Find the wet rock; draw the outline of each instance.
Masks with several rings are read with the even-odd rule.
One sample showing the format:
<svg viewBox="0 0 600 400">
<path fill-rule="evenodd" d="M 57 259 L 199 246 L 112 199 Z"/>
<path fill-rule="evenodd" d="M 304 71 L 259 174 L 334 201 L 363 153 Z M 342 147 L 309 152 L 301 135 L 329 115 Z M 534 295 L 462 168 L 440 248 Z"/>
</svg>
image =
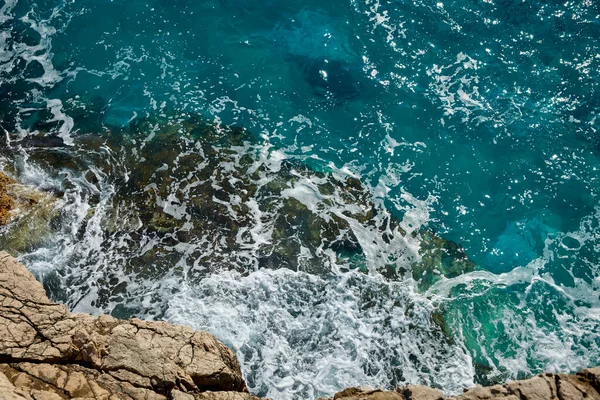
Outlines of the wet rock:
<svg viewBox="0 0 600 400">
<path fill-rule="evenodd" d="M 319 172 L 299 161 L 283 160 L 275 168 L 257 159 L 255 140 L 247 130 L 234 127 L 215 127 L 192 117 L 179 121 L 161 122 L 141 121 L 121 132 L 116 133 L 104 143 L 115 154 L 124 148 L 124 153 L 135 155 L 123 159 L 129 178 L 126 184 L 118 188 L 113 207 L 118 218 L 107 224 L 113 232 L 134 227 L 159 238 L 184 236 L 193 244 L 201 236 L 214 242 L 227 244 L 200 262 L 206 270 L 228 268 L 247 269 L 247 262 L 240 263 L 230 257 L 242 248 L 257 245 L 257 267 L 294 269 L 321 274 L 328 272 L 326 251 L 330 249 L 339 255 L 338 262 L 363 257 L 364 251 L 352 225 L 356 223 L 367 231 L 380 235 L 388 242 L 395 237 L 407 235 L 396 219 L 377 210 L 367 189 L 359 180 L 350 176 L 341 177 L 325 172 Z M 454 276 L 474 269 L 474 264 L 470 262 L 460 247 L 424 230 L 421 234 L 423 243 L 421 254 L 410 256 L 421 259 L 420 263 L 405 268 L 426 288 L 441 275 Z M 270 236 L 261 244 L 252 234 L 262 225 Z M 397 260 L 391 259 L 389 265 L 381 265 L 380 270 L 388 269 L 397 275 Z M 315 204 L 305 203 L 311 196 L 318 200 Z"/>
<path fill-rule="evenodd" d="M 230 269 L 246 274 L 261 268 L 284 268 L 321 275 L 358 268 L 361 272 L 377 271 L 393 281 L 413 277 L 422 289 L 426 289 L 443 276 L 453 276 L 475 269 L 460 247 L 425 230 L 408 233 L 401 227 L 401 222 L 383 208 L 374 204 L 372 193 L 357 178 L 332 171 L 323 165 L 308 165 L 306 161 L 266 155 L 265 147 L 250 132 L 238 127 L 218 127 L 192 115 L 180 118 L 141 119 L 126 127 L 114 128 L 99 135 L 83 134 L 77 136 L 66 158 L 65 148 L 51 145 L 27 148 L 30 158 L 56 177 L 64 176 L 66 192 L 81 190 L 81 202 L 92 206 L 86 218 L 77 222 L 77 237 L 71 240 L 83 243 L 90 237 L 90 246 L 82 246 L 81 259 L 88 263 L 105 257 L 105 261 L 94 265 L 96 297 L 92 305 L 115 315 L 128 315 L 147 312 L 136 302 L 148 285 L 170 278 L 195 284 L 216 271 Z M 90 289 L 87 275 L 60 271 L 64 291 L 87 293 Z M 420 241 L 422 250 L 416 252 L 408 241 Z M 147 301 L 156 310 L 156 301 Z M 78 272 L 83 266 L 77 265 L 72 268 Z M 71 304 L 76 304 L 78 299 L 70 297 Z M 435 321 L 444 321 L 441 314 Z"/>
<path fill-rule="evenodd" d="M 421 288 L 426 289 L 435 283 L 442 276 L 449 278 L 455 277 L 468 272 L 474 271 L 476 267 L 475 263 L 468 258 L 462 247 L 451 241 L 442 238 L 427 230 L 421 230 L 422 239 L 420 251 L 421 260 L 413 265 L 412 273 L 416 280 L 418 280 Z"/>
<path fill-rule="evenodd" d="M 10 221 L 11 215 L 10 215 L 15 206 L 13 197 L 8 194 L 8 187 L 16 182 L 3 173 L 0 173 L 0 225 L 6 225 Z"/>
<path fill-rule="evenodd" d="M 58 215 L 56 204 L 57 199 L 51 194 L 42 191 L 32 186 L 22 184 L 0 171 L 0 248 L 17 254 L 32 248 L 40 243 L 50 232 L 52 219 Z"/>
</svg>

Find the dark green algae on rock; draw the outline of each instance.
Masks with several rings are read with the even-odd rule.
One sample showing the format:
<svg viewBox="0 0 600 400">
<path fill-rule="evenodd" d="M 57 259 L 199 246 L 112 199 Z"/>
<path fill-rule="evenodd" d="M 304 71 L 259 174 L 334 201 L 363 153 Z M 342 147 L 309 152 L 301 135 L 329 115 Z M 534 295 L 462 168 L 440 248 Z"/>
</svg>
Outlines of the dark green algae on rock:
<svg viewBox="0 0 600 400">
<path fill-rule="evenodd" d="M 30 251 L 41 245 L 50 232 L 59 214 L 57 198 L 52 193 L 48 193 L 33 186 L 21 183 L 0 170 L 0 249 L 7 250 L 14 254 Z"/>
<path fill-rule="evenodd" d="M 392 280 L 415 278 L 421 290 L 426 290 L 443 276 L 453 277 L 476 268 L 459 245 L 441 238 L 425 228 L 409 231 L 385 209 L 376 205 L 370 192 L 357 178 L 324 167 L 316 168 L 305 160 L 286 158 L 243 128 L 210 124 L 198 117 L 186 116 L 181 118 L 139 119 L 125 127 L 108 129 L 101 135 L 79 134 L 73 147 L 66 147 L 51 137 L 33 137 L 4 150 L 14 160 L 26 153 L 28 165 L 37 165 L 61 184 L 58 193 L 87 205 L 86 214 L 75 221 L 63 215 L 62 224 L 54 224 L 57 236 L 65 235 L 65 225 L 76 232 L 72 242 L 89 243 L 81 257 L 106 259 L 94 266 L 96 298 L 92 305 L 123 317 L 136 313 L 141 304 L 131 305 L 136 293 L 165 278 L 195 282 L 221 269 L 234 269 L 246 275 L 259 268 L 285 268 L 321 275 L 358 269 L 364 272 L 377 271 Z M 49 278 L 57 292 L 81 289 L 90 284 L 88 275 L 64 273 L 65 278 Z M 378 254 L 370 245 L 386 248 L 386 254 Z M 409 243 L 419 243 L 419 251 L 411 250 Z M 13 231 L 4 233 L 6 238 L 19 233 Z"/>
</svg>

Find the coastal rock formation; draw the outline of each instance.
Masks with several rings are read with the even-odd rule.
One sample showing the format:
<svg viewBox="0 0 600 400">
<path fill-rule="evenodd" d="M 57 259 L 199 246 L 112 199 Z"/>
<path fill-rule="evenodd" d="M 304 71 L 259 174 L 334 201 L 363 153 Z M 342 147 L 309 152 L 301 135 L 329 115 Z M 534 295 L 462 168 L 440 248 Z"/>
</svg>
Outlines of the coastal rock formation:
<svg viewBox="0 0 600 400">
<path fill-rule="evenodd" d="M 11 178 L 4 174 L 0 172 L 0 225 L 6 225 L 10 219 L 10 214 L 14 206 L 14 201 L 13 197 L 9 195 L 7 190 L 9 186 L 15 182 Z"/>
<path fill-rule="evenodd" d="M 147 322 L 136 319 L 124 321 L 105 315 L 97 317 L 70 313 L 65 306 L 50 302 L 42 286 L 24 266 L 6 252 L 0 252 L 0 399 L 19 400 L 99 399 L 104 400 L 260 400 L 247 392 L 238 361 L 233 352 L 210 334 L 163 322 Z M 544 374 L 526 380 L 488 387 L 475 387 L 459 396 L 448 398 L 439 390 L 426 387 L 409 385 L 393 391 L 386 391 L 363 388 L 349 388 L 334 395 L 333 399 L 322 398 L 318 400 L 559 400 L 600 400 L 600 366 L 572 374 Z"/>
<path fill-rule="evenodd" d="M 38 244 L 50 230 L 51 221 L 58 213 L 55 206 L 57 201 L 55 197 L 32 186 L 20 183 L 0 170 L 0 233 L 8 232 L 11 234 L 0 234 L 0 248 L 16 253 L 20 253 Z"/>
<path fill-rule="evenodd" d="M 71 313 L 63 306 L 50 301 L 41 285 L 26 268 L 7 253 L 0 251 L 0 389 L 15 399 L 52 399 L 75 398 L 114 399 L 253 399 L 246 391 L 239 364 L 233 352 L 209 333 L 194 331 L 190 328 L 161 322 L 147 322 L 136 319 L 122 321 L 105 315 L 98 317 Z"/>
<path fill-rule="evenodd" d="M 334 395 L 333 399 L 319 399 L 323 400 L 502 400 L 600 400 L 600 366 L 582 371 L 576 374 L 556 374 L 548 373 L 525 380 L 509 382 L 503 385 L 496 385 L 489 387 L 478 386 L 466 391 L 462 395 L 451 397 L 445 397 L 442 391 L 426 387 L 409 385 L 399 388 L 395 391 L 385 391 L 362 388 L 350 388 Z"/>
</svg>

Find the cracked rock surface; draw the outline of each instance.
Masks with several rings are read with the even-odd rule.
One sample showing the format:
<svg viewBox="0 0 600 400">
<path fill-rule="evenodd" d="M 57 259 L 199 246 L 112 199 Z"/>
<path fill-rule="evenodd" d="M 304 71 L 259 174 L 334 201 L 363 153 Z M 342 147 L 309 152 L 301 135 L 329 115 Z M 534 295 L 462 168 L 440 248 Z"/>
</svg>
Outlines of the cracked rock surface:
<svg viewBox="0 0 600 400">
<path fill-rule="evenodd" d="M 137 319 L 122 321 L 106 315 L 98 317 L 71 313 L 63 306 L 50 301 L 41 285 L 26 268 L 7 253 L 0 251 L 0 399 L 124 399 L 182 399 L 247 400 L 255 398 L 247 392 L 238 361 L 233 352 L 209 333 L 196 331 L 188 327 L 173 325 L 163 322 L 148 322 Z"/>
<path fill-rule="evenodd" d="M 59 400 L 64 399 L 127 400 L 261 400 L 248 393 L 241 373 L 240 366 L 233 352 L 210 334 L 163 322 L 147 322 L 136 319 L 124 321 L 105 315 L 97 317 L 71 313 L 63 306 L 50 301 L 41 285 L 26 268 L 6 252 L 0 252 L 0 400 Z M 348 388 L 328 400 L 600 400 L 600 366 L 572 374 L 544 374 L 525 380 L 487 387 L 475 387 L 458 396 L 448 398 L 439 390 L 426 387 L 409 385 L 393 391 L 386 391 L 363 388 Z"/>
<path fill-rule="evenodd" d="M 463 395 L 452 397 L 445 397 L 441 391 L 423 386 L 414 386 L 410 385 L 393 391 L 385 391 L 362 388 L 350 388 L 336 394 L 333 400 L 600 400 L 600 367 L 580 371 L 576 374 L 554 374 L 548 373 L 525 380 L 510 382 L 506 384 L 487 387 L 478 386 L 467 391 Z M 333 399 L 319 399 L 323 400 L 331 400 Z"/>
</svg>

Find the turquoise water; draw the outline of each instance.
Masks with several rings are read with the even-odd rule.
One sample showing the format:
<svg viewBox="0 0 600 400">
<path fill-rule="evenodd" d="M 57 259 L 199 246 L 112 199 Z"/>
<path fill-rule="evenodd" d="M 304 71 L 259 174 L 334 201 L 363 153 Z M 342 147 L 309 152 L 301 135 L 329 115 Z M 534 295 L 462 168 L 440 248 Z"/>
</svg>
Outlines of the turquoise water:
<svg viewBox="0 0 600 400">
<path fill-rule="evenodd" d="M 63 288 L 54 295 L 79 311 L 119 313 L 124 304 L 140 299 L 131 313 L 149 318 L 158 317 L 212 331 L 238 352 L 251 392 L 276 398 L 314 398 L 353 385 L 392 386 L 405 383 L 429 383 L 454 394 L 466 386 L 531 375 L 545 370 L 570 371 L 600 363 L 600 145 L 597 116 L 600 111 L 600 4 L 596 1 L 350 1 L 193 0 L 63 1 L 0 0 L 0 115 L 7 142 L 2 164 L 16 166 L 20 179 L 59 193 L 67 219 L 58 236 L 19 255 L 40 277 L 58 276 Z M 372 202 L 411 229 L 427 229 L 462 246 L 477 270 L 437 281 L 432 287 L 420 287 L 411 279 L 392 280 L 377 272 L 379 254 L 399 260 L 420 243 L 360 242 L 364 257 L 347 271 L 333 268 L 326 274 L 256 267 L 254 253 L 242 254 L 242 243 L 224 244 L 242 265 L 237 271 L 215 270 L 194 281 L 168 275 L 137 279 L 128 272 L 122 236 L 101 234 L 107 225 L 99 216 L 133 166 L 106 172 L 79 139 L 95 137 L 101 141 L 144 119 L 174 119 L 198 114 L 215 125 L 246 127 L 253 144 L 239 151 L 253 153 L 264 166 L 299 159 L 315 170 L 358 177 L 368 190 Z M 190 271 L 198 267 L 197 242 L 188 247 L 147 236 L 145 247 L 181 255 L 163 262 Z M 86 158 L 86 168 L 100 177 L 93 182 L 69 171 L 68 161 L 58 167 L 39 161 L 44 152 Z M 101 303 L 100 294 L 87 279 L 104 279 L 112 273 L 116 277 L 110 288 L 129 281 L 126 295 Z M 252 246 L 271 240 L 257 216 Z M 335 214 L 340 202 L 317 203 Z M 432 315 L 444 315 L 443 331 L 432 322 Z M 367 266 L 368 273 L 356 273 L 356 265 Z M 113 149 L 112 164 L 123 158 Z M 405 259 L 395 264 L 411 268 Z"/>
</svg>

